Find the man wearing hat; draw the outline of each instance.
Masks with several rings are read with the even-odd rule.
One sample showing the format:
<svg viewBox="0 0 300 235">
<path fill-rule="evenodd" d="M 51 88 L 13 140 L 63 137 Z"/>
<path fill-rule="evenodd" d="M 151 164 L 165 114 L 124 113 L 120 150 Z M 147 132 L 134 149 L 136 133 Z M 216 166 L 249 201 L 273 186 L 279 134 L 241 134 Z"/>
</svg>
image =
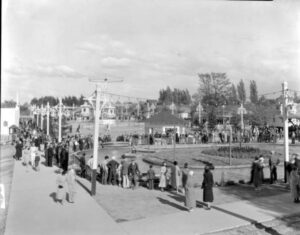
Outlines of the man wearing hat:
<svg viewBox="0 0 300 235">
<path fill-rule="evenodd" d="M 109 173 L 108 176 L 109 174 L 108 180 L 108 184 L 116 185 L 117 183 L 117 169 L 119 165 L 120 164 L 116 161 L 116 157 L 114 156 L 113 155 L 112 160 L 109 161 L 107 165 Z"/>
<path fill-rule="evenodd" d="M 273 151 L 271 151 L 271 156 L 270 154 L 269 159 L 270 175 L 270 184 L 276 183 L 277 179 L 277 164 L 278 166 L 280 162 L 279 158 L 275 159 L 275 152 Z"/>
</svg>

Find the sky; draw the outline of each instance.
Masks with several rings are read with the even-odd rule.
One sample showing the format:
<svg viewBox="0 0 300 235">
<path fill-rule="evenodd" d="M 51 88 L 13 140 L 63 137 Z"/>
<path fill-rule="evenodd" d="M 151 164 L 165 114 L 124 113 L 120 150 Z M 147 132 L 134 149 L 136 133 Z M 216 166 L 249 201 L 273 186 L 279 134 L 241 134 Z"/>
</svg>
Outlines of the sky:
<svg viewBox="0 0 300 235">
<path fill-rule="evenodd" d="M 250 80 L 256 80 L 259 94 L 281 90 L 281 83 L 287 80 L 289 88 L 300 91 L 300 3 L 296 0 L 277 0 L 272 2 L 250 1 L 158 0 L 143 1 L 139 0 L 5 0 L 2 4 L 2 41 L 1 100 L 15 99 L 18 91 L 21 103 L 30 101 L 34 97 L 39 97 L 48 95 L 59 96 L 80 95 L 89 96 L 95 89 L 95 84 L 89 82 L 89 78 L 95 79 L 122 80 L 124 82 L 108 84 L 107 91 L 115 94 L 152 99 L 157 99 L 160 89 L 170 88 L 188 89 L 190 94 L 194 94 L 199 86 L 198 73 L 223 72 L 236 85 L 242 78 L 248 91 Z"/>
</svg>

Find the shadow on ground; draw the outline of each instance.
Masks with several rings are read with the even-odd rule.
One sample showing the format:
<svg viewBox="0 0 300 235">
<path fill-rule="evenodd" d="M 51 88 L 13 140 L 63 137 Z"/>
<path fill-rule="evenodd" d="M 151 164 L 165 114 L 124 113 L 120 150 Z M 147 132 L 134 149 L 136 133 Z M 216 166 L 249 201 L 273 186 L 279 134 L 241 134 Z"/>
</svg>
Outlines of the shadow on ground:
<svg viewBox="0 0 300 235">
<path fill-rule="evenodd" d="M 276 184 L 264 184 L 260 191 L 255 191 L 251 185 L 245 184 L 241 184 L 228 187 L 222 187 L 218 188 L 221 194 L 233 196 L 238 200 L 248 200 L 251 204 L 264 210 L 270 211 L 270 214 L 275 212 L 276 214 L 283 215 L 278 218 L 284 222 L 286 226 L 291 227 L 294 229 L 300 229 L 300 220 L 296 223 L 291 222 L 291 217 L 296 216 L 300 216 L 300 204 L 294 204 L 290 196 L 289 191 L 287 188 L 287 185 L 281 182 Z M 276 235 L 279 234 L 276 230 L 254 220 L 248 220 L 246 217 L 241 219 L 247 220 L 252 224 L 258 229 L 263 230 L 268 233 Z M 215 209 L 222 210 L 216 206 L 215 206 Z M 295 206 L 299 208 L 299 210 L 295 210 Z M 227 210 L 222 212 L 227 213 Z M 239 215 L 236 216 L 239 217 Z"/>
</svg>

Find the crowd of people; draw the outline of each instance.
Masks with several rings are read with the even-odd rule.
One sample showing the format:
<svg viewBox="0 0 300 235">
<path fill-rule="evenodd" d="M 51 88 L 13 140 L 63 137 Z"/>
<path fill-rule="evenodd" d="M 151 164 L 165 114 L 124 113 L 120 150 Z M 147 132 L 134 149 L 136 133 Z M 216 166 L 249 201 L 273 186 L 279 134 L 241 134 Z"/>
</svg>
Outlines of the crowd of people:
<svg viewBox="0 0 300 235">
<path fill-rule="evenodd" d="M 27 125 L 22 124 L 18 136 L 14 143 L 16 151 L 15 155 L 15 159 L 22 162 L 28 173 L 31 167 L 36 172 L 40 171 L 40 166 L 42 158 L 45 158 L 44 165 L 48 167 L 53 167 L 53 165 L 59 166 L 57 181 L 57 186 L 56 201 L 63 204 L 66 199 L 68 194 L 68 201 L 73 204 L 76 192 L 75 173 L 75 165 L 69 165 L 69 149 L 72 138 L 67 138 L 59 143 L 57 139 L 53 139 L 48 136 L 46 136 L 44 132 L 31 124 Z"/>
<path fill-rule="evenodd" d="M 173 190 L 177 193 L 182 192 L 185 196 L 185 204 L 188 210 L 191 211 L 196 207 L 195 189 L 198 184 L 194 176 L 194 172 L 188 167 L 188 163 L 185 163 L 182 170 L 176 161 L 169 167 L 165 161 L 163 163 L 158 174 L 154 171 L 153 165 L 149 165 L 149 170 L 144 174 L 146 184 L 149 190 L 153 190 L 157 187 L 163 192 L 166 190 Z M 108 157 L 110 156 L 105 156 L 103 161 L 99 164 L 97 169 L 98 181 L 103 185 L 113 185 L 121 187 L 125 189 L 135 189 L 139 186 L 142 176 L 139 166 L 135 159 L 128 158 L 122 154 L 120 162 L 116 160 L 116 156 Z M 213 201 L 213 186 L 214 184 L 213 175 L 211 171 L 211 167 L 207 166 L 206 165 L 202 184 L 203 194 L 203 198 L 208 210 L 212 207 L 210 205 Z M 91 179 L 91 175 L 93 167 L 94 160 L 92 155 L 86 162 L 86 154 L 82 153 L 79 159 L 80 169 L 79 175 L 82 177 Z"/>
<path fill-rule="evenodd" d="M 296 203 L 300 203 L 300 156 L 294 153 L 291 158 L 289 162 L 287 162 L 285 166 L 286 168 L 286 177 L 289 184 L 292 200 Z M 253 183 L 255 190 L 261 190 L 261 186 L 263 183 L 265 178 L 264 175 L 264 169 L 267 165 L 262 155 L 255 158 L 252 164 L 251 174 L 251 178 L 250 183 Z M 271 155 L 269 156 L 268 163 L 269 168 L 270 172 L 270 184 L 277 183 L 277 167 L 280 163 L 279 157 L 275 157 L 275 152 L 271 150 Z"/>
<path fill-rule="evenodd" d="M 30 165 L 34 171 L 40 171 L 41 157 L 45 158 L 44 166 L 51 167 L 55 164 L 59 169 L 57 179 L 57 187 L 56 200 L 63 205 L 68 192 L 68 202 L 74 203 L 76 192 L 75 182 L 76 176 L 75 165 L 70 165 L 70 154 L 78 152 L 83 153 L 79 159 L 80 173 L 81 177 L 91 177 L 87 171 L 87 167 L 93 170 L 93 156 L 87 162 L 84 150 L 93 149 L 93 140 L 92 135 L 85 136 L 78 134 L 64 138 L 59 143 L 57 139 L 46 136 L 44 132 L 38 128 L 30 126 L 22 126 L 20 133 L 15 142 L 16 153 L 15 156 L 16 160 L 23 160 L 23 163 L 28 173 Z M 185 206 L 191 211 L 196 206 L 195 193 L 196 181 L 194 176 L 194 172 L 189 168 L 187 162 L 181 170 L 176 161 L 169 167 L 165 161 L 157 175 L 151 164 L 146 174 L 147 182 L 147 187 L 151 190 L 155 188 L 156 184 L 162 192 L 168 189 L 175 190 L 177 194 L 181 190 L 185 195 Z M 123 155 L 118 162 L 115 156 L 105 156 L 104 160 L 99 164 L 97 169 L 99 182 L 104 185 L 116 185 L 125 188 L 137 189 L 141 176 L 140 168 L 136 161 Z M 288 174 L 288 181 L 290 186 L 292 197 L 295 203 L 299 203 L 300 191 L 300 159 L 298 155 L 293 155 L 292 159 L 286 166 Z M 252 165 L 251 176 L 251 181 L 254 185 L 254 190 L 260 190 L 264 179 L 264 172 L 263 170 L 266 165 L 263 156 L 256 157 Z M 213 188 L 214 182 L 212 173 L 210 167 L 206 166 L 204 172 L 202 185 L 203 191 L 203 199 L 206 204 L 208 209 L 210 209 L 210 203 L 213 202 Z M 268 164 L 270 171 L 270 184 L 276 183 L 277 179 L 277 167 L 280 163 L 273 150 L 268 160 Z M 183 138 L 187 138 L 190 136 L 176 136 L 176 141 L 180 141 Z M 222 136 L 223 139 L 226 140 L 226 136 Z M 260 132 L 258 131 L 258 137 Z M 131 143 L 133 142 L 131 137 Z"/>
</svg>

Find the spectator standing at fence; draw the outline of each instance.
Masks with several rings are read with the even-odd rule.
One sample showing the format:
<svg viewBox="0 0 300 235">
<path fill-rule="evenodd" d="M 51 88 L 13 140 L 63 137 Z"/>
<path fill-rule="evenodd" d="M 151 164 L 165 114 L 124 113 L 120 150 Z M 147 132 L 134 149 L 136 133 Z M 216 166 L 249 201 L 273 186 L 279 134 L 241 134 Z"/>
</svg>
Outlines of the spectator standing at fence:
<svg viewBox="0 0 300 235">
<path fill-rule="evenodd" d="M 139 174 L 140 174 L 139 168 L 138 165 L 135 161 L 136 160 L 132 160 L 132 161 L 129 166 L 128 170 L 130 181 L 131 188 L 134 189 L 138 187 Z"/>
<path fill-rule="evenodd" d="M 107 165 L 109 157 L 107 156 L 106 155 L 102 163 L 101 164 L 101 182 L 104 186 L 105 185 L 107 184 L 108 176 L 108 167 Z"/>
<path fill-rule="evenodd" d="M 211 203 L 212 203 L 214 199 L 213 192 L 213 183 L 214 185 L 213 175 L 211 171 L 209 166 L 205 166 L 205 170 L 204 172 L 202 185 L 203 193 L 203 200 L 206 204 L 207 202 L 207 208 L 209 211 L 211 207 Z"/>
<path fill-rule="evenodd" d="M 122 157 L 123 159 L 121 172 L 122 172 L 123 188 L 129 188 L 130 186 L 129 177 L 128 173 L 129 163 L 127 159 L 126 159 L 124 155 Z"/>
<path fill-rule="evenodd" d="M 185 205 L 189 211 L 190 212 L 194 210 L 192 209 L 196 207 L 195 189 L 194 186 L 195 188 L 194 176 L 193 178 L 194 173 L 193 171 L 189 171 L 188 173 L 187 180 L 185 186 Z"/>
<path fill-rule="evenodd" d="M 178 193 L 178 189 L 181 182 L 180 183 L 181 179 L 181 172 L 179 167 L 177 161 L 175 161 L 174 160 L 173 165 L 171 169 L 171 184 L 172 188 L 176 190 L 177 194 Z"/>
<path fill-rule="evenodd" d="M 80 176 L 84 178 L 86 177 L 86 162 L 85 155 L 87 154 L 83 153 L 81 157 L 79 159 L 79 163 L 81 171 L 80 172 Z"/>
<path fill-rule="evenodd" d="M 147 171 L 148 185 L 148 187 L 151 191 L 154 187 L 155 171 L 154 172 L 153 167 L 151 164 L 149 167 L 148 173 Z"/>
<path fill-rule="evenodd" d="M 294 200 L 294 203 L 299 203 L 299 199 L 300 181 L 300 176 L 298 174 L 296 165 L 292 165 L 292 170 L 290 176 L 290 188 L 291 192 L 292 200 Z"/>
<path fill-rule="evenodd" d="M 113 155 L 112 160 L 110 160 L 107 164 L 109 175 L 108 180 L 108 184 L 116 185 L 117 183 L 117 169 L 119 165 L 119 164 L 116 160 L 115 155 L 114 157 Z"/>
<path fill-rule="evenodd" d="M 271 155 L 269 159 L 270 175 L 270 184 L 276 183 L 277 181 L 277 164 L 278 166 L 280 162 L 279 158 L 275 159 L 275 155 L 274 153 L 276 152 L 272 151 L 271 150 Z"/>
<path fill-rule="evenodd" d="M 163 162 L 163 164 L 160 170 L 160 175 L 159 188 L 161 188 L 161 191 L 164 191 L 165 187 L 166 189 L 167 183 L 167 171 L 166 162 Z"/>
<path fill-rule="evenodd" d="M 261 155 L 259 159 L 254 161 L 253 168 L 253 181 L 255 189 L 256 190 L 260 190 L 260 187 L 263 181 L 263 171 L 264 165 L 263 161 L 264 161 L 262 156 Z"/>
<path fill-rule="evenodd" d="M 73 165 L 74 166 L 70 166 L 68 172 L 66 176 L 66 181 L 68 186 L 68 190 L 69 196 L 68 198 L 70 203 L 74 203 L 76 191 L 76 181 L 75 166 Z"/>
<path fill-rule="evenodd" d="M 184 163 L 184 168 L 182 170 L 182 186 L 183 190 L 185 190 L 185 186 L 187 181 L 189 169 L 188 168 L 188 163 Z"/>
</svg>

